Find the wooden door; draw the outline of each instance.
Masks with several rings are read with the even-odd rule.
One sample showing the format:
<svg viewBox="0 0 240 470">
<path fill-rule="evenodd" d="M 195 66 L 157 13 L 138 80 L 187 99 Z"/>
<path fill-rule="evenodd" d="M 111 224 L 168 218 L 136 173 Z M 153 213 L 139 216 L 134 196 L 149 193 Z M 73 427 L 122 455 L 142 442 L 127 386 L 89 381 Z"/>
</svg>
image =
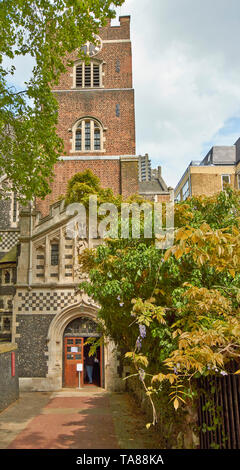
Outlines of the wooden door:
<svg viewBox="0 0 240 470">
<path fill-rule="evenodd" d="M 83 387 L 84 367 L 84 363 L 83 348 L 84 338 L 76 337 L 68 337 L 68 336 L 64 338 L 64 383 L 65 387 L 72 387 L 77 388 L 79 385 L 79 373 L 77 370 L 77 364 L 82 364 L 82 370 L 80 373 L 80 379 L 81 377 L 80 383 Z"/>
</svg>

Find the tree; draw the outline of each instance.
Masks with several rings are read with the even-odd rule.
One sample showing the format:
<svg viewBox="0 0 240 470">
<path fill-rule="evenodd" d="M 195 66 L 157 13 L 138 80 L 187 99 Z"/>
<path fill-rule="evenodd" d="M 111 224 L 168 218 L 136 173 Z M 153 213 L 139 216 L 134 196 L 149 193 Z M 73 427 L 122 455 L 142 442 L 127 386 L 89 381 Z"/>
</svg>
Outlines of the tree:
<svg viewBox="0 0 240 470">
<path fill-rule="evenodd" d="M 65 197 L 65 204 L 68 205 L 76 202 L 81 203 L 87 207 L 88 205 L 88 199 L 90 195 L 96 195 L 98 199 L 98 205 L 105 202 L 114 203 L 118 208 L 122 200 L 121 195 L 114 195 L 112 189 L 108 188 L 102 188 L 100 184 L 100 179 L 90 170 L 88 169 L 83 172 L 76 173 L 73 177 L 69 180 Z"/>
<path fill-rule="evenodd" d="M 99 27 L 104 26 L 107 18 L 113 18 L 116 14 L 110 7 L 121 5 L 125 0 L 36 0 L 29 2 L 22 0 L 1 0 L 0 5 L 0 156 L 1 177 L 4 175 L 21 198 L 29 201 L 33 196 L 43 197 L 50 192 L 49 183 L 53 175 L 53 166 L 63 149 L 62 142 L 56 133 L 58 110 L 57 103 L 51 91 L 51 86 L 57 83 L 61 75 L 69 64 L 68 54 L 79 48 L 79 56 L 84 57 L 80 47 L 87 41 L 94 42 L 94 34 L 98 32 Z M 32 55 L 35 62 L 31 77 L 27 83 L 24 90 L 16 90 L 9 84 L 15 72 L 14 59 L 18 56 Z M 13 60 L 13 64 L 10 68 L 5 66 L 5 58 Z M 4 195 L 4 186 L 0 192 Z"/>
<path fill-rule="evenodd" d="M 152 393 L 161 389 L 163 383 L 169 383 L 171 402 L 176 410 L 185 399 L 192 396 L 192 378 L 214 374 L 227 374 L 228 362 L 232 359 L 240 357 L 240 225 L 240 194 L 229 189 L 212 197 L 191 198 L 175 206 L 175 236 L 174 245 L 165 252 L 155 247 L 154 240 L 150 243 L 141 238 L 137 240 L 109 240 L 103 245 L 82 254 L 80 260 L 83 270 L 89 273 L 89 282 L 82 283 L 81 287 L 101 305 L 99 316 L 104 321 L 106 332 L 115 342 L 135 367 L 134 375 L 139 378 L 151 399 Z M 154 408 L 153 423 L 156 417 Z"/>
</svg>

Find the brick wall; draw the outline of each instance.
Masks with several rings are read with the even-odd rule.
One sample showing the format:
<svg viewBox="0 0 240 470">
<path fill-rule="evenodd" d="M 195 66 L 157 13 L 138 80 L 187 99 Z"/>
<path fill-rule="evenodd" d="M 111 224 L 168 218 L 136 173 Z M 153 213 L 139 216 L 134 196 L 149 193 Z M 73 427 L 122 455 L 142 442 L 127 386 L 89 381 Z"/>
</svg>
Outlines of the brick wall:
<svg viewBox="0 0 240 470">
<path fill-rule="evenodd" d="M 103 87 L 107 89 L 118 88 L 132 88 L 132 57 L 131 42 L 121 42 L 119 43 L 103 43 L 102 49 L 94 58 L 103 63 Z M 73 75 L 73 67 L 68 65 L 66 74 L 62 75 L 58 84 L 53 87 L 53 90 L 71 90 L 74 84 Z M 68 59 L 73 62 L 79 59 L 78 54 L 75 52 L 68 56 Z"/>
<path fill-rule="evenodd" d="M 102 40 L 124 40 L 129 42 L 111 43 L 104 43 L 101 51 L 93 58 L 103 63 L 103 87 L 92 89 L 73 88 L 74 82 L 74 70 L 72 66 L 67 68 L 67 72 L 63 74 L 58 85 L 53 89 L 59 104 L 59 115 L 57 131 L 64 142 L 65 151 L 67 155 L 71 154 L 71 129 L 75 122 L 84 117 L 90 116 L 100 120 L 104 127 L 105 149 L 105 155 L 135 155 L 135 123 L 134 100 L 134 91 L 132 88 L 132 56 L 129 27 L 130 23 L 130 17 L 122 17 L 120 26 L 101 28 L 99 34 Z M 78 60 L 78 55 L 75 51 L 69 58 L 74 61 Z M 119 116 L 116 115 L 116 105 L 119 105 Z M 74 152 L 74 155 L 81 155 L 81 152 Z M 87 155 L 99 155 L 99 152 Z"/>
<path fill-rule="evenodd" d="M 59 196 L 65 194 L 68 181 L 75 173 L 84 171 L 89 169 L 100 178 L 101 184 L 103 188 L 111 187 L 116 195 L 121 192 L 120 179 L 120 164 L 119 160 L 71 160 L 67 161 L 65 160 L 55 164 L 55 176 L 54 181 L 52 184 L 52 192 L 43 200 L 39 200 L 37 206 L 43 215 L 47 215 L 49 211 L 49 206 L 57 200 Z"/>
<path fill-rule="evenodd" d="M 125 160 L 124 156 L 121 160 L 121 192 L 125 198 L 133 194 L 139 193 L 138 192 L 138 160 L 136 157 L 135 159 L 127 158 Z"/>
<path fill-rule="evenodd" d="M 182 179 L 180 184 L 175 192 L 175 197 L 180 193 L 183 187 L 190 176 L 191 184 L 191 192 L 192 196 L 197 196 L 201 195 L 206 196 L 211 196 L 222 191 L 222 175 L 230 175 L 230 184 L 232 188 L 236 187 L 236 169 L 235 165 L 215 165 L 211 166 L 207 165 L 205 166 L 190 166 L 188 171 L 186 171 Z"/>
<path fill-rule="evenodd" d="M 207 173 L 207 170 L 197 173 L 191 173 L 191 177 L 192 195 L 195 196 L 202 195 L 206 196 L 210 196 L 221 191 L 222 191 L 222 181 L 221 174 L 230 174 L 231 178 L 231 186 L 234 187 L 235 178 L 235 174 L 231 174 L 232 172 L 232 168 L 226 167 L 221 172 L 216 170 L 215 172 Z"/>
<path fill-rule="evenodd" d="M 59 102 L 59 115 L 57 131 L 60 137 L 63 139 L 65 151 L 67 156 L 82 156 L 81 152 L 71 152 L 72 148 L 72 132 L 71 130 L 74 124 L 81 118 L 88 116 L 98 119 L 103 124 L 105 141 L 104 146 L 105 152 L 96 152 L 86 154 L 88 155 L 135 155 L 135 126 L 134 103 L 134 90 L 119 90 L 115 91 L 97 90 L 92 91 L 86 91 L 58 92 L 56 96 Z M 116 105 L 119 105 L 119 118 L 116 114 Z"/>
<path fill-rule="evenodd" d="M 123 156 L 135 155 L 135 118 L 134 91 L 132 87 L 132 55 L 130 37 L 130 16 L 120 17 L 120 26 L 111 26 L 109 21 L 106 27 L 100 29 L 99 34 L 103 42 L 102 50 L 92 59 L 97 59 L 102 63 L 103 71 L 102 88 L 86 89 L 78 88 L 73 90 L 74 78 L 74 70 L 72 66 L 68 68 L 66 73 L 62 75 L 59 84 L 52 89 L 59 104 L 59 111 L 57 132 L 64 142 L 65 160 L 60 161 L 55 165 L 54 174 L 54 180 L 51 186 L 51 194 L 46 197 L 44 201 L 37 201 L 37 207 L 45 216 L 49 211 L 49 205 L 56 201 L 61 195 L 65 194 L 67 183 L 74 174 L 89 169 L 99 177 L 102 186 L 112 188 L 115 194 L 122 193 L 127 196 L 138 191 L 138 165 L 134 158 L 132 164 L 120 163 L 119 159 L 107 159 L 107 156 Z M 90 117 L 99 120 L 103 127 L 103 151 L 91 152 L 76 152 L 72 150 L 73 126 L 78 120 L 85 117 Z M 78 55 L 76 51 L 68 57 L 74 61 L 78 60 Z"/>
</svg>

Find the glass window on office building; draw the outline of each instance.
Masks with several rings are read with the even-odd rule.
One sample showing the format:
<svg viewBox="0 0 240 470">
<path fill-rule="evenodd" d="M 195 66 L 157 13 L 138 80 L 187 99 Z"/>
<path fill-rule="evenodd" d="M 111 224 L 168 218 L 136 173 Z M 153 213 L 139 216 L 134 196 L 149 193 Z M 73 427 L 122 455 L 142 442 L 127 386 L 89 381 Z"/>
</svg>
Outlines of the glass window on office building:
<svg viewBox="0 0 240 470">
<path fill-rule="evenodd" d="M 186 200 L 190 195 L 190 189 L 189 178 L 184 185 L 182 189 L 182 200 Z"/>
<path fill-rule="evenodd" d="M 237 175 L 237 187 L 240 191 L 240 173 L 238 174 Z"/>
</svg>

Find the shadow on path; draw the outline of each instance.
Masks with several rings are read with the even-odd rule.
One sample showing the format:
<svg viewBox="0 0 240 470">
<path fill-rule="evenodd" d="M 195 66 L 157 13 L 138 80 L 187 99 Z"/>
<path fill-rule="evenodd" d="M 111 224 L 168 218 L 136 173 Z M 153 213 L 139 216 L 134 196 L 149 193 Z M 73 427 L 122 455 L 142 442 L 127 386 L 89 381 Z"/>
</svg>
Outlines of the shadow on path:
<svg viewBox="0 0 240 470">
<path fill-rule="evenodd" d="M 64 392 L 42 394 L 41 392 L 35 392 L 22 394 L 20 401 L 0 414 L 0 436 L 1 448 L 16 449 L 154 449 L 158 448 L 157 433 L 153 430 L 146 430 L 146 418 L 138 407 L 133 398 L 126 393 L 110 393 L 103 391 L 99 393 L 89 392 L 70 393 Z"/>
</svg>

